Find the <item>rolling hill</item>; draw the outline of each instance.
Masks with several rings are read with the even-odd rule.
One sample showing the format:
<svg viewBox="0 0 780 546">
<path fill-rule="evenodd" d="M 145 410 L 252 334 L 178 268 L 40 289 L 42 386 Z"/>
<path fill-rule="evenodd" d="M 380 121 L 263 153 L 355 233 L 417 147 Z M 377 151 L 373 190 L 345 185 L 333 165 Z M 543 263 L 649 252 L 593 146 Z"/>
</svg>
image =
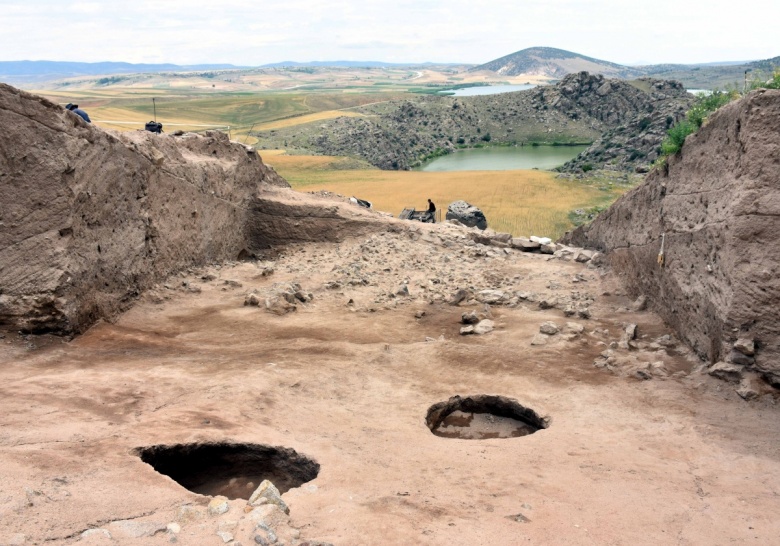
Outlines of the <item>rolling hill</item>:
<svg viewBox="0 0 780 546">
<path fill-rule="evenodd" d="M 526 74 L 530 75 L 545 76 L 551 79 L 560 79 L 571 73 L 586 71 L 590 73 L 619 78 L 634 78 L 644 74 L 637 69 L 563 50 L 549 47 L 532 47 L 502 57 L 470 69 L 472 71 L 488 70 L 501 75 L 514 76 Z"/>
</svg>

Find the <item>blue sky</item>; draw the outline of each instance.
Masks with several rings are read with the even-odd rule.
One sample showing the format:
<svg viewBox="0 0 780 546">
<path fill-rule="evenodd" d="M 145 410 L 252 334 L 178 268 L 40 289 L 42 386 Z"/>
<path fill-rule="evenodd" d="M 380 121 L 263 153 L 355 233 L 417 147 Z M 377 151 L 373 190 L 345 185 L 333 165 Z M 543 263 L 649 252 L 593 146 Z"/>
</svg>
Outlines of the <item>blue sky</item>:
<svg viewBox="0 0 780 546">
<path fill-rule="evenodd" d="M 481 63 L 532 46 L 556 47 L 623 64 L 652 63 L 687 63 L 762 59 L 780 55 L 780 0 L 707 0 L 665 0 L 643 1 L 621 0 L 447 0 L 344 1 L 340 0 L 233 0 L 228 2 L 193 0 L 54 1 L 46 0 L 0 0 L 0 60 L 116 61 L 177 64 L 220 63 L 256 65 L 285 60 L 373 60 L 393 62 L 452 62 Z"/>
</svg>

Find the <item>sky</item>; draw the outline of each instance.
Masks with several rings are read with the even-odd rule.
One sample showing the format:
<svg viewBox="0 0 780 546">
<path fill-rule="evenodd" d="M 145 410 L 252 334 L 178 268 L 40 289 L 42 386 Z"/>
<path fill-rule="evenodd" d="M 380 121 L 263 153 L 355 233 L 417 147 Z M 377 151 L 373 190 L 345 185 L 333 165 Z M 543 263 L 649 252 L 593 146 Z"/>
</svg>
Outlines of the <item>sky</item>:
<svg viewBox="0 0 780 546">
<path fill-rule="evenodd" d="M 622 64 L 696 63 L 766 59 L 780 55 L 780 0 L 584 0 L 350 0 L 134 0 L 108 1 L 0 0 L 0 61 L 27 60 L 193 64 L 218 63 L 253 66 L 282 61 L 323 61 L 346 60 L 398 62 L 445 62 L 480 64 L 528 47 L 541 46 L 555 47 Z"/>
</svg>

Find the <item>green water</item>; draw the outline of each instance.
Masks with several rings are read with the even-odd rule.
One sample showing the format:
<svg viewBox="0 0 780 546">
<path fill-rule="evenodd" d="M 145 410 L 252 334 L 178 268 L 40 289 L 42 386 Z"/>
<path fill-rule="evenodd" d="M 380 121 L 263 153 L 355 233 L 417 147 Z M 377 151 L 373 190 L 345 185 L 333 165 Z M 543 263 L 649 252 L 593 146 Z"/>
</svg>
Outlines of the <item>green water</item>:
<svg viewBox="0 0 780 546">
<path fill-rule="evenodd" d="M 448 155 L 436 158 L 422 166 L 419 170 L 429 172 L 488 170 L 506 170 L 533 169 L 548 170 L 559 166 L 573 158 L 589 146 L 527 146 L 491 147 L 459 150 Z"/>
</svg>

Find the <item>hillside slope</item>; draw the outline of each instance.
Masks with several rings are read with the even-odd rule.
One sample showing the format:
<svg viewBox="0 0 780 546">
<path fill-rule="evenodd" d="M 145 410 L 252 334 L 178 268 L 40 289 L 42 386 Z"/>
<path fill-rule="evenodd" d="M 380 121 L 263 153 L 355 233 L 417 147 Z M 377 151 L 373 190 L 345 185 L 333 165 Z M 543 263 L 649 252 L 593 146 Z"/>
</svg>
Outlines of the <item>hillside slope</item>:
<svg viewBox="0 0 780 546">
<path fill-rule="evenodd" d="M 780 90 L 760 90 L 717 111 L 697 134 L 689 136 L 679 154 L 669 158 L 668 168 L 655 170 L 642 185 L 629 192 L 589 225 L 576 230 L 567 237 L 567 241 L 609 251 L 612 267 L 623 277 L 632 295 L 646 294 L 652 306 L 702 357 L 712 363 L 724 361 L 738 371 L 758 371 L 775 384 L 780 384 L 780 324 L 776 310 L 780 301 L 780 257 L 776 237 L 780 230 L 780 140 Z M 663 248 L 665 260 L 660 266 L 656 259 Z"/>
<path fill-rule="evenodd" d="M 556 86 L 544 86 L 520 92 L 470 97 L 447 97 L 425 96 L 414 99 L 379 103 L 361 108 L 362 118 L 346 117 L 273 131 L 256 132 L 262 147 L 299 150 L 321 154 L 359 157 L 382 169 L 412 169 L 432 155 L 452 152 L 458 147 L 482 144 L 583 143 L 596 141 L 606 131 L 641 123 L 642 119 L 649 118 L 640 141 L 651 133 L 663 134 L 667 116 L 677 119 L 684 114 L 692 98 L 678 83 L 647 80 L 640 86 L 585 73 L 569 75 Z M 641 154 L 618 166 L 630 170 L 637 161 L 647 161 L 660 140 L 647 138 L 647 144 L 641 144 Z M 597 164 L 607 163 L 614 157 L 604 154 L 588 160 Z M 631 146 L 640 146 L 640 142 L 632 142 Z"/>
</svg>

